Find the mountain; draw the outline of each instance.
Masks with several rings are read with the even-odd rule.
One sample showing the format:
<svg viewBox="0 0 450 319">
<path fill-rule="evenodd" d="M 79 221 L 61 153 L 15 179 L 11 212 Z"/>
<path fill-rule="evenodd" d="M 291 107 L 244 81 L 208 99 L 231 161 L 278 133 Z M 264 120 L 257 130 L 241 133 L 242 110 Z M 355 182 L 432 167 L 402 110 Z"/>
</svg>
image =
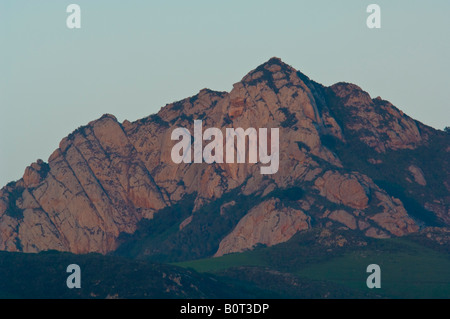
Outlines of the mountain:
<svg viewBox="0 0 450 319">
<path fill-rule="evenodd" d="M 318 229 L 334 232 L 343 230 L 367 238 L 387 238 L 423 233 L 442 245 L 448 245 L 448 228 L 450 224 L 450 184 L 449 167 L 450 135 L 416 121 L 380 97 L 374 98 L 354 84 L 338 83 L 326 88 L 277 58 L 272 58 L 249 73 L 227 93 L 203 89 L 195 96 L 164 106 L 158 113 L 136 121 L 119 123 L 114 116 L 108 114 L 77 129 L 63 140 L 46 162 L 39 160 L 26 168 L 22 178 L 3 187 L 0 192 L 0 250 L 15 252 L 36 252 L 55 250 L 81 254 L 93 252 L 167 261 L 178 261 L 224 255 L 287 242 L 297 234 Z M 279 128 L 279 168 L 275 174 L 261 174 L 262 163 L 175 163 L 171 157 L 173 146 L 178 142 L 170 139 L 174 128 L 186 128 L 193 133 L 195 120 L 202 120 L 203 129 L 216 127 L 224 132 L 228 128 Z M 344 235 L 336 239 L 333 245 L 344 246 L 352 242 Z"/>
</svg>

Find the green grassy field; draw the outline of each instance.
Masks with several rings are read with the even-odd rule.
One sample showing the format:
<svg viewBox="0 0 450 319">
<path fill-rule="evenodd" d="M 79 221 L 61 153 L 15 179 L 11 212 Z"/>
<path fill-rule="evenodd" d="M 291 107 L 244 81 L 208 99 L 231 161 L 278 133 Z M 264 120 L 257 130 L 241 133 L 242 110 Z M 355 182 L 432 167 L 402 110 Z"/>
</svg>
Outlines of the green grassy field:
<svg viewBox="0 0 450 319">
<path fill-rule="evenodd" d="M 210 258 L 179 263 L 175 265 L 193 269 L 199 272 L 215 273 L 219 275 L 227 270 L 238 267 L 249 266 L 273 269 L 285 273 L 291 274 L 301 279 L 316 281 L 325 281 L 360 292 L 375 291 L 383 297 L 394 298 L 450 298 L 450 260 L 449 255 L 404 238 L 398 239 L 373 240 L 365 247 L 342 249 L 335 252 L 331 252 L 329 256 L 324 255 L 312 261 L 302 257 L 304 246 L 297 246 L 293 243 L 287 243 L 268 248 L 262 248 L 248 252 L 231 254 L 216 258 Z M 372 263 L 380 265 L 381 271 L 381 289 L 369 289 L 366 285 L 366 279 L 370 274 L 366 272 L 367 266 Z M 288 247 L 292 248 L 291 255 L 286 255 L 281 263 L 279 254 L 281 250 L 285 255 Z M 311 247 L 314 256 L 314 249 L 320 249 L 320 247 Z"/>
</svg>

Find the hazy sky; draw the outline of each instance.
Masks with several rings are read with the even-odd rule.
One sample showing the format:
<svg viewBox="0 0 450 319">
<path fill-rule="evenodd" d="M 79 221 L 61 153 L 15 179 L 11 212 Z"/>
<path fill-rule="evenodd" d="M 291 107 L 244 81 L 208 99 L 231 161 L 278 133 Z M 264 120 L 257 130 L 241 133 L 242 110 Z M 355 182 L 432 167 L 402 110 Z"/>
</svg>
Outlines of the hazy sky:
<svg viewBox="0 0 450 319">
<path fill-rule="evenodd" d="M 409 115 L 428 125 L 441 129 L 450 124 L 449 108 L 450 40 L 450 0 L 421 1 L 401 0 L 377 1 L 350 0 L 344 1 L 264 1 L 260 0 L 206 1 L 115 1 L 109 0 L 81 1 L 44 1 L 0 0 L 0 187 L 22 176 L 26 166 L 39 158 L 46 160 L 58 146 L 61 139 L 78 127 L 107 113 L 113 114 L 120 120 L 135 120 L 156 112 L 165 104 L 194 95 L 203 87 L 226 92 L 247 73 L 274 55 L 319 83 L 330 85 L 340 81 L 352 82 L 360 86 L 373 97 L 379 96 L 390 101 Z M 366 6 L 375 2 L 381 6 L 381 29 L 368 29 L 366 25 Z M 67 29 L 66 24 L 66 8 L 71 2 L 81 6 L 81 29 Z"/>
</svg>

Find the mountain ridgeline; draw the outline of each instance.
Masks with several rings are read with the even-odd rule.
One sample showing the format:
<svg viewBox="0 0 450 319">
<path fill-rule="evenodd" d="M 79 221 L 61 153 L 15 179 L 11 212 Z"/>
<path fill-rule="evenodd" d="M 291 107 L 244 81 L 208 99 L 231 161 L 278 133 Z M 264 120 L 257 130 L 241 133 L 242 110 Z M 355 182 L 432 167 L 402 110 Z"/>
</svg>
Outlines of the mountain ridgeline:
<svg viewBox="0 0 450 319">
<path fill-rule="evenodd" d="M 115 117 L 107 114 L 79 128 L 62 140 L 47 162 L 39 160 L 26 168 L 22 178 L 3 187 L 0 192 L 0 250 L 14 252 L 38 252 L 52 250 L 81 254 L 89 253 L 116 254 L 167 262 L 180 261 L 224 255 L 287 242 L 296 235 L 312 230 L 343 231 L 367 238 L 386 238 L 426 232 L 437 241 L 448 244 L 448 236 L 432 236 L 434 231 L 446 229 L 450 226 L 450 180 L 449 171 L 450 134 L 425 125 L 409 117 L 390 103 L 378 97 L 374 98 L 354 84 L 340 83 L 327 87 L 315 82 L 277 58 L 272 58 L 249 73 L 228 92 L 220 92 L 204 89 L 194 96 L 165 106 L 157 113 L 136 121 L 119 123 Z M 274 175 L 260 174 L 261 163 L 173 163 L 170 151 L 177 141 L 171 139 L 172 130 L 178 126 L 193 131 L 194 120 L 202 120 L 204 129 L 215 127 L 225 132 L 226 128 L 279 128 L 279 169 Z"/>
</svg>

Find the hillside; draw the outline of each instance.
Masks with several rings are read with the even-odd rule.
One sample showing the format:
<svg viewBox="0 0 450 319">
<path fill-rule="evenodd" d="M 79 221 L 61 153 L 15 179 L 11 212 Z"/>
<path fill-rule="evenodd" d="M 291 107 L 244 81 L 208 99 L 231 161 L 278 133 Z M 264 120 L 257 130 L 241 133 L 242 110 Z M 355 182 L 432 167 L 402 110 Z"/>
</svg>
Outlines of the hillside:
<svg viewBox="0 0 450 319">
<path fill-rule="evenodd" d="M 123 257 L 138 260 L 160 275 L 154 263 L 181 263 L 198 259 L 211 261 L 240 253 L 244 256 L 252 251 L 281 253 L 276 257 L 287 265 L 266 265 L 272 271 L 298 276 L 281 280 L 299 280 L 303 272 L 286 269 L 292 254 L 300 253 L 295 241 L 302 237 L 315 253 L 305 257 L 308 263 L 322 254 L 308 238 L 308 234 L 329 233 L 335 245 L 343 249 L 342 264 L 354 260 L 364 246 L 371 252 L 393 248 L 388 244 L 371 245 L 375 243 L 399 243 L 402 239 L 417 236 L 448 258 L 450 215 L 450 134 L 427 126 L 409 116 L 381 97 L 374 98 L 355 84 L 339 82 L 327 88 L 277 58 L 273 58 L 246 74 L 228 93 L 203 89 L 194 96 L 166 105 L 157 113 L 133 122 L 125 120 L 121 123 L 110 113 L 75 130 L 63 139 L 47 161 L 39 160 L 27 167 L 22 178 L 0 189 L 0 251 L 23 253 L 38 253 L 51 250 L 87 256 L 91 253 L 106 255 L 120 264 Z M 176 292 L 168 297 L 199 296 L 210 297 L 210 282 L 200 274 L 181 273 L 187 276 L 197 276 L 191 282 L 206 280 L 206 289 L 202 294 L 194 291 Z M 245 278 L 229 267 L 217 274 L 241 283 Z M 307 280 L 323 279 L 330 288 L 336 283 L 323 272 L 317 276 L 310 271 Z M 259 267 L 258 270 L 242 269 L 251 279 L 253 271 L 258 276 L 279 278 Z M 2 255 L 27 260 L 34 262 L 45 255 Z M 434 253 L 420 249 L 420 256 L 426 259 Z M 250 137 L 239 136 L 238 129 L 246 130 Z M 229 134 L 237 134 L 237 138 L 228 144 Z M 405 265 L 412 260 L 399 258 L 399 264 Z M 279 294 L 298 296 L 296 292 L 283 291 Z M 408 254 L 418 248 L 403 247 Z M 123 296 L 132 298 L 134 291 L 128 291 Z M 294 245 L 294 250 L 281 252 L 290 245 Z M 311 295 L 321 290 L 316 285 Z M 91 257 L 100 262 L 104 257 Z"/>
</svg>

